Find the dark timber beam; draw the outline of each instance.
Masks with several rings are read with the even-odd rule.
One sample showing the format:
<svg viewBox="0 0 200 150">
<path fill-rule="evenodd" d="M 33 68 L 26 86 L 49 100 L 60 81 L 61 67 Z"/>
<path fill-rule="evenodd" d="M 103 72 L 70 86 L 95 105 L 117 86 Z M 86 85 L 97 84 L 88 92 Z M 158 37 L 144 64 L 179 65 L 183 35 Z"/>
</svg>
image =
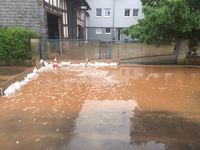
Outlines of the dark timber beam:
<svg viewBox="0 0 200 150">
<path fill-rule="evenodd" d="M 75 5 L 74 0 L 67 0 L 67 10 L 68 14 L 67 12 L 68 16 L 68 33 L 69 39 L 77 39 L 77 18 L 76 7 L 76 3 Z"/>
</svg>

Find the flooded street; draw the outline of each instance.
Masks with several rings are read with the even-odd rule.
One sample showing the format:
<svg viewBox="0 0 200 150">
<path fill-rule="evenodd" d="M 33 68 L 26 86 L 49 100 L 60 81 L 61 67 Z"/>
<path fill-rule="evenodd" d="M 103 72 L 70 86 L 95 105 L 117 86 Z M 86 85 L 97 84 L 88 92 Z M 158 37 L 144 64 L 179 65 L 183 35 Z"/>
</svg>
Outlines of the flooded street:
<svg viewBox="0 0 200 150">
<path fill-rule="evenodd" d="M 69 67 L 42 73 L 26 85 L 13 96 L 5 97 L 0 97 L 0 149 L 5 150 L 20 150 L 24 149 L 31 150 L 200 150 L 200 70 L 196 68 L 155 67 L 121 67 L 112 68 L 76 67 Z"/>
</svg>

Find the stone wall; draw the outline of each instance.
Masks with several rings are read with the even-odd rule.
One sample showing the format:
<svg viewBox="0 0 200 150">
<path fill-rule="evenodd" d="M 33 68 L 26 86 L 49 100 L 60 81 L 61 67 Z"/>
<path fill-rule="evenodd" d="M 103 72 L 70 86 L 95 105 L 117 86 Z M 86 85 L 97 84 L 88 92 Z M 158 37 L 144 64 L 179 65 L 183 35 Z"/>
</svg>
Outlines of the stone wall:
<svg viewBox="0 0 200 150">
<path fill-rule="evenodd" d="M 17 26 L 24 27 L 35 30 L 40 36 L 45 38 L 46 37 L 46 33 L 47 31 L 45 27 L 45 13 L 43 0 L 0 0 L 0 25 L 3 26 Z"/>
</svg>

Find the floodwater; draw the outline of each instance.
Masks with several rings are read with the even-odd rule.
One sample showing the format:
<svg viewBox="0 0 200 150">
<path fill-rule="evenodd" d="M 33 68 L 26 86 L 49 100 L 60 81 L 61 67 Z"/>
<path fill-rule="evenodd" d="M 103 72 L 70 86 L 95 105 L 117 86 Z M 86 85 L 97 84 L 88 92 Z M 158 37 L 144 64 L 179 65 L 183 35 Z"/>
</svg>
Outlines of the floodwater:
<svg viewBox="0 0 200 150">
<path fill-rule="evenodd" d="M 5 150 L 20 150 L 24 149 L 33 150 L 191 150 L 200 150 L 200 72 L 199 68 L 152 67 L 121 67 L 112 68 L 92 68 L 70 67 L 48 72 L 41 73 L 39 77 L 30 82 L 14 95 L 9 97 L 0 97 L 0 149 Z"/>
</svg>

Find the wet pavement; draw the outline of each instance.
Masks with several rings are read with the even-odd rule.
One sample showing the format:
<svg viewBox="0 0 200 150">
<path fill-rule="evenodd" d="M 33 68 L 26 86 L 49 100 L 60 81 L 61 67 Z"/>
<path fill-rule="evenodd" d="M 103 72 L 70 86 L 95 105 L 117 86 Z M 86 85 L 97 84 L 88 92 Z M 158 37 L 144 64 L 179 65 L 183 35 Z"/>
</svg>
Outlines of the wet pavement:
<svg viewBox="0 0 200 150">
<path fill-rule="evenodd" d="M 7 80 L 9 80 L 14 77 L 18 74 L 19 74 L 30 68 L 31 67 L 17 66 L 0 66 L 0 84 L 6 81 Z"/>
<path fill-rule="evenodd" d="M 0 76 L 5 76 L 16 75 L 24 71 L 29 68 L 31 67 L 17 66 L 0 66 Z"/>
<path fill-rule="evenodd" d="M 19 150 L 23 149 L 36 150 L 140 150 L 200 150 L 200 72 L 198 68 L 153 67 L 127 67 L 105 68 L 94 68 L 68 67 L 61 70 L 57 70 L 41 73 L 39 77 L 30 82 L 14 95 L 9 97 L 0 97 L 0 149 L 5 150 Z"/>
<path fill-rule="evenodd" d="M 120 60 L 120 63 L 128 64 L 132 63 L 135 64 L 133 63 L 140 64 L 148 64 L 146 65 L 153 64 L 166 64 L 164 65 L 169 64 L 167 65 L 172 64 L 176 64 L 176 58 L 175 54 L 170 54 L 166 55 L 162 55 L 152 56 L 136 57 L 129 58 L 123 59 Z"/>
<path fill-rule="evenodd" d="M 6 80 L 0 80 L 0 84 L 4 82 Z"/>
</svg>

